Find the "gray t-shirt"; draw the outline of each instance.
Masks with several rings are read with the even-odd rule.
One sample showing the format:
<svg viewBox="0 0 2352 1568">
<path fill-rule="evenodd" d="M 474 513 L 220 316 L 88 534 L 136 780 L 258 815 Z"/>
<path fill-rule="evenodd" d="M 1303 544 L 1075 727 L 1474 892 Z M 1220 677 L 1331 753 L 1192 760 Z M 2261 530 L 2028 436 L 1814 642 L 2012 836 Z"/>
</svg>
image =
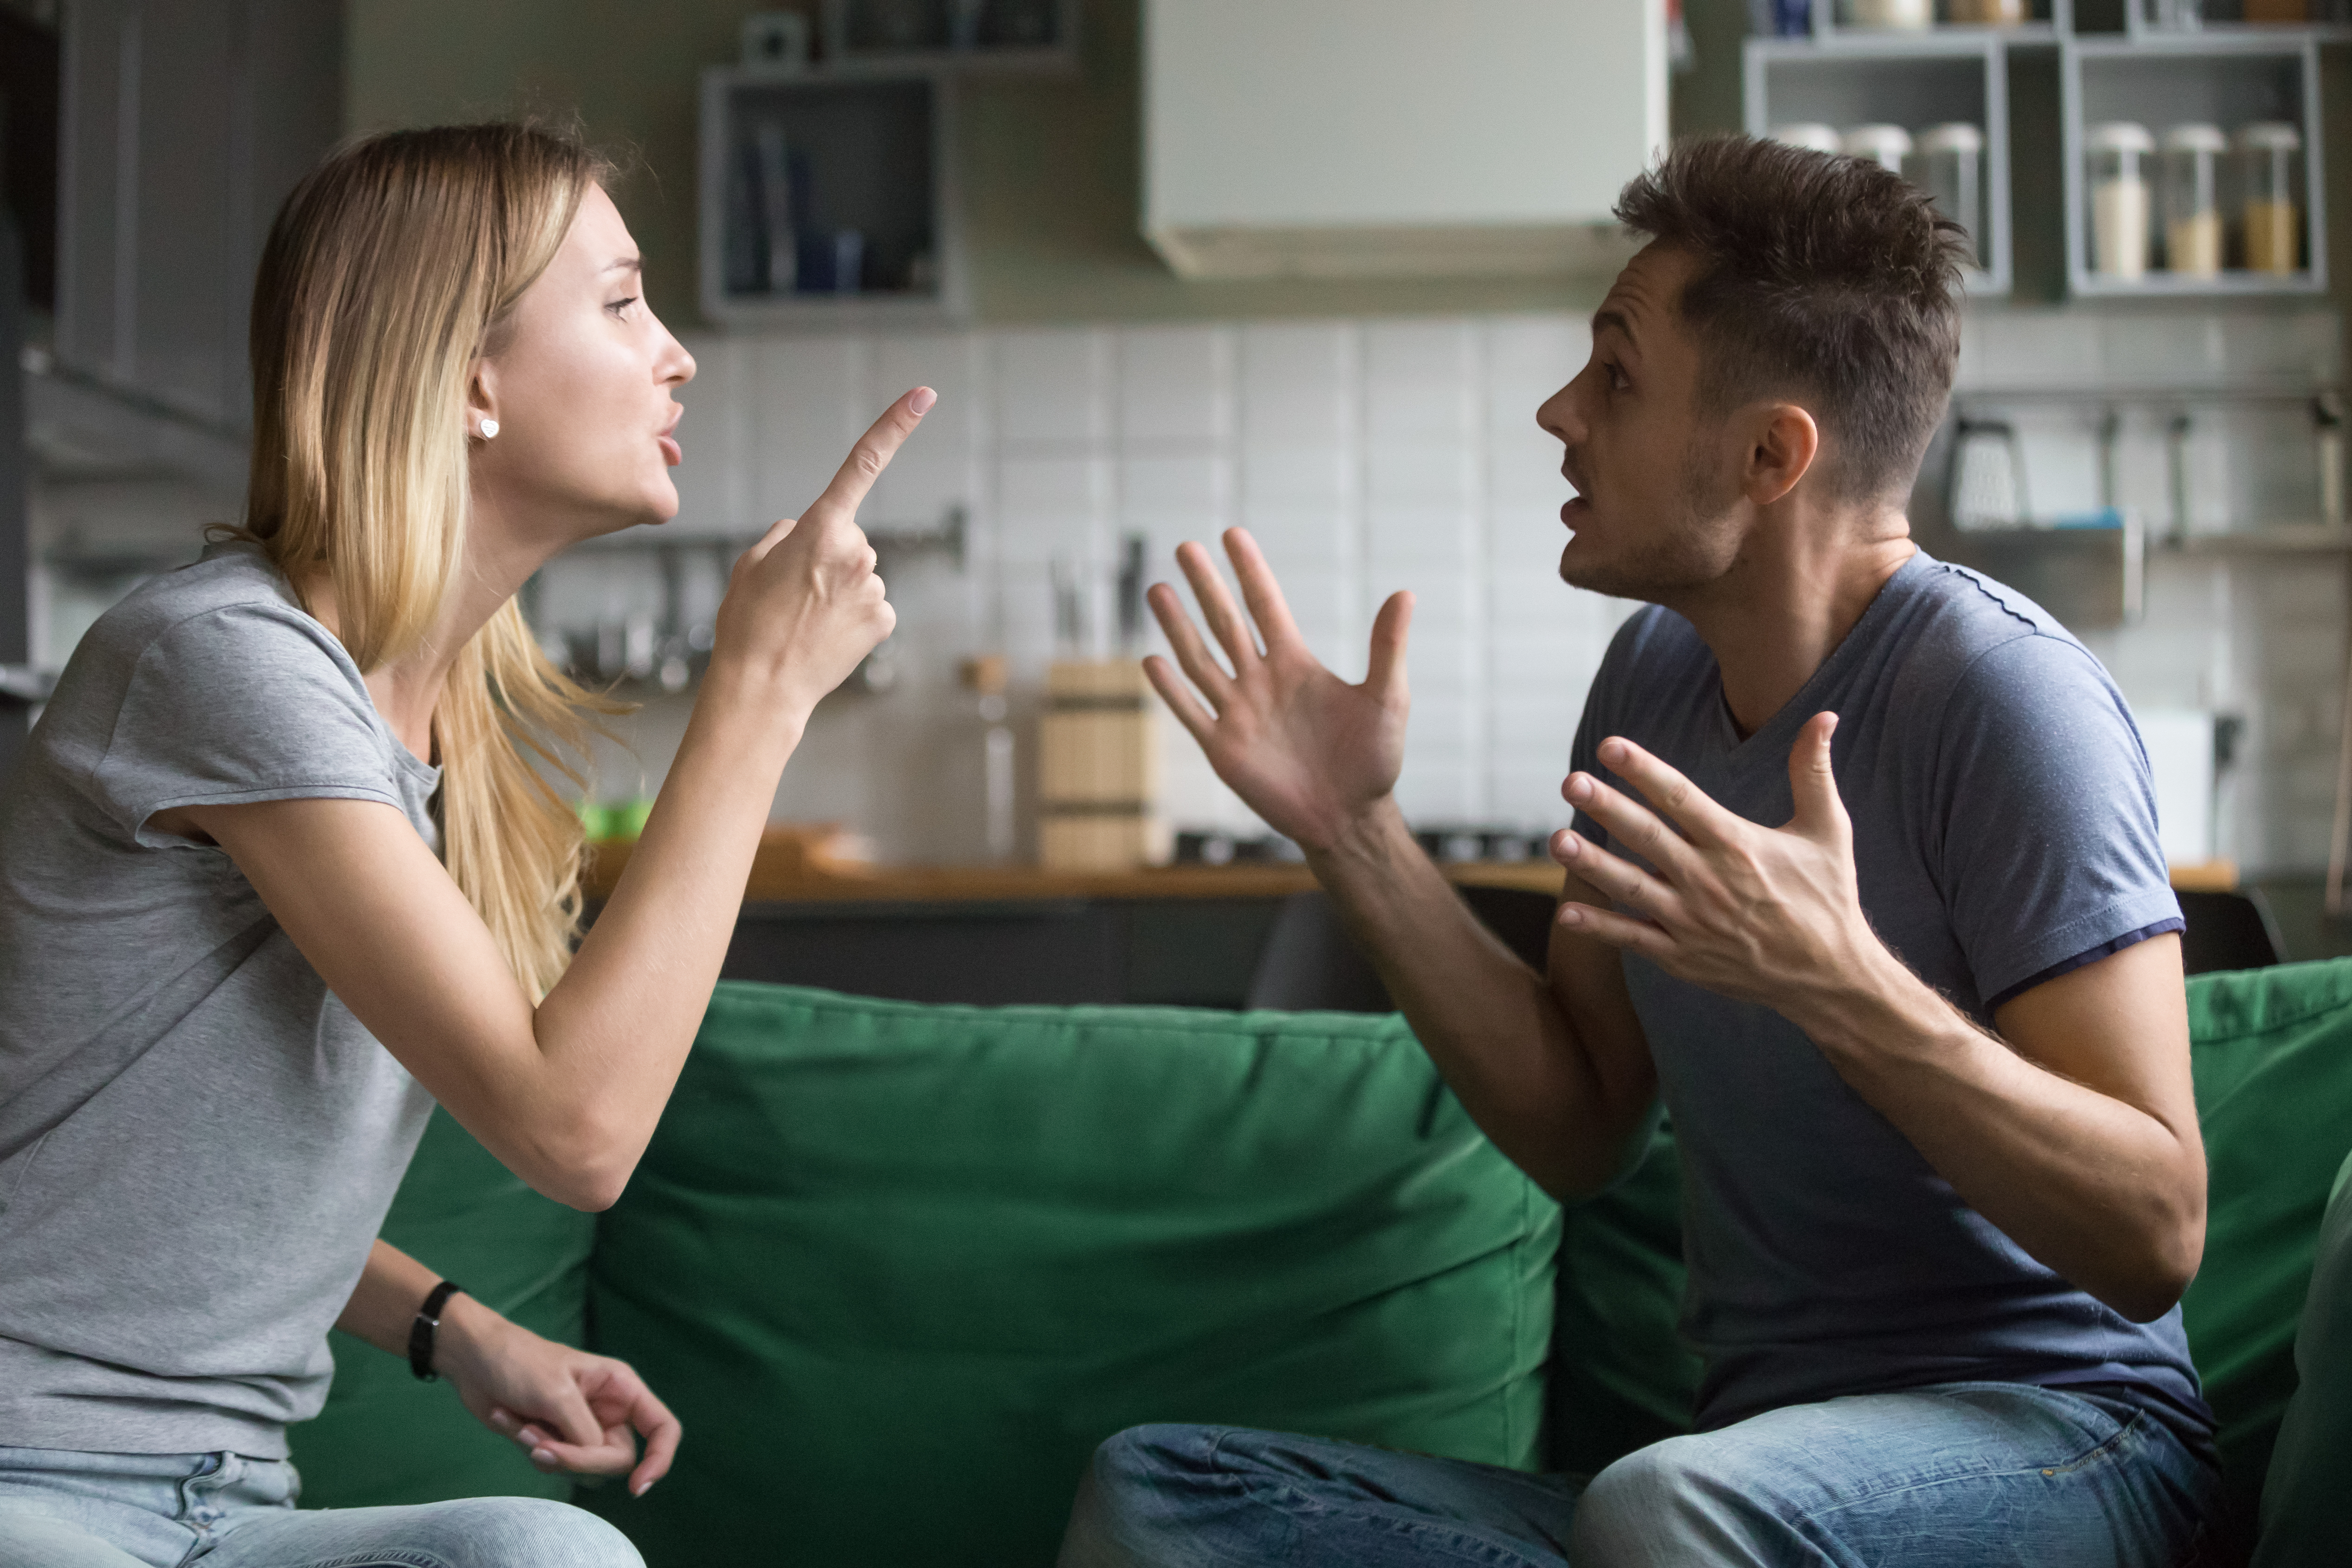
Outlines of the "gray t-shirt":
<svg viewBox="0 0 2352 1568">
<path fill-rule="evenodd" d="M 1804 723 L 1833 709 L 1835 777 L 1853 824 L 1861 901 L 1875 932 L 1920 977 L 1980 1022 L 2019 989 L 2179 922 L 2158 840 L 2149 766 L 2126 704 L 2094 657 L 2036 605 L 1993 581 L 1919 553 L 1900 568 L 1799 695 L 1744 742 L 1730 723 L 1715 658 L 1686 620 L 1654 606 L 1622 627 L 1591 688 L 1571 765 L 1622 784 L 1595 756 L 1603 738 L 1622 735 L 1665 759 L 1735 814 L 1777 829 L 1792 816 L 1788 756 Z M 1955 1380 L 2126 1386 L 2191 1432 L 2209 1425 L 2176 1309 L 2153 1323 L 2135 1324 L 2063 1281 L 1968 1207 L 1904 1135 L 1846 1084 L 1801 1030 L 1770 1009 L 1724 998 L 1629 955 L 1622 964 L 1682 1150 L 1687 1286 L 1683 1331 L 1705 1359 L 1699 1419 L 1714 1427 L 1775 1406 Z M 1606 845 L 1607 831 L 1580 813 L 1577 830 Z"/>
<path fill-rule="evenodd" d="M 287 1453 L 283 1427 L 318 1413 L 333 1367 L 324 1335 L 345 1304 L 432 1107 L 429 1097 L 331 993 L 224 852 L 152 830 L 148 818 L 173 806 L 322 797 L 382 801 L 405 816 L 384 826 L 438 842 L 430 804 L 440 779 L 390 733 L 341 643 L 296 605 L 277 570 L 254 549 L 229 545 L 141 589 L 99 620 L 79 644 L 0 800 L 0 1444 L 99 1451 Z"/>
</svg>

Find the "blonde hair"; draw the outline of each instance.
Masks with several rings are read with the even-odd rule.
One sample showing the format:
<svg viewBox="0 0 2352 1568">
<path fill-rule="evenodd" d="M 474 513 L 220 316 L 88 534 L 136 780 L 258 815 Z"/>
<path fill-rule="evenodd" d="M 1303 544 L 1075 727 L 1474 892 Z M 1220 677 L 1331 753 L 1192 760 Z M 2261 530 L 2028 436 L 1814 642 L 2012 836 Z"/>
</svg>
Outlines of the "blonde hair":
<svg viewBox="0 0 2352 1568">
<path fill-rule="evenodd" d="M 470 511 L 466 404 L 473 361 L 493 350 L 519 298 L 555 256 L 590 186 L 609 178 L 610 167 L 572 136 L 530 124 L 500 123 L 396 131 L 367 137 L 340 150 L 301 181 L 278 215 L 261 259 L 250 322 L 256 424 L 246 525 L 231 532 L 259 545 L 300 593 L 305 576 L 322 570 L 331 585 L 338 633 L 360 670 L 369 672 L 415 649 L 433 623 L 461 559 Z M 528 991 L 542 998 L 567 967 L 579 920 L 583 831 L 577 814 L 534 759 L 577 789 L 583 788 L 587 714 L 623 710 L 567 679 L 541 652 L 511 598 L 458 653 L 432 717 L 440 767 L 443 860 Z"/>
</svg>

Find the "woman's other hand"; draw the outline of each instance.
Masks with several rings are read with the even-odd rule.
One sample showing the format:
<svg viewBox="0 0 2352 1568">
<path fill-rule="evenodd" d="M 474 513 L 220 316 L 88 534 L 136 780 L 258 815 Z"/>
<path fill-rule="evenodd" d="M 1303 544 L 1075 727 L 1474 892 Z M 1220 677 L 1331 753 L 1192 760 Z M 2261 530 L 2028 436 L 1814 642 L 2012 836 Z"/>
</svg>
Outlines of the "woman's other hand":
<svg viewBox="0 0 2352 1568">
<path fill-rule="evenodd" d="M 505 1319 L 467 1295 L 453 1296 L 439 1332 L 435 1364 L 478 1420 L 526 1449 L 535 1466 L 545 1471 L 608 1476 L 626 1474 L 631 1495 L 641 1495 L 667 1472 L 683 1431 L 681 1425 L 627 1364 L 553 1343 Z M 641 1460 L 636 1450 L 636 1436 L 646 1440 Z"/>
<path fill-rule="evenodd" d="M 930 388 L 917 388 L 898 401 L 861 438 L 824 491 L 799 518 L 781 519 L 737 561 L 717 618 L 714 664 L 731 663 L 759 680 L 773 683 L 792 722 L 803 722 L 817 702 L 837 686 L 895 627 L 895 612 L 887 601 L 875 552 L 856 523 L 856 509 L 897 450 L 937 400 Z"/>
</svg>

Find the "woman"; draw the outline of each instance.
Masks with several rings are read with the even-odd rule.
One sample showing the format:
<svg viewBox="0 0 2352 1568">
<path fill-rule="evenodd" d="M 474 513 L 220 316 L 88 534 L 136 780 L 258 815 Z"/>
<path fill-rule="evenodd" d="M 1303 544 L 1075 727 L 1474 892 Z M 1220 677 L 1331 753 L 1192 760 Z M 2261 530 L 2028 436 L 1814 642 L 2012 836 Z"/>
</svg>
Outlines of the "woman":
<svg viewBox="0 0 2352 1568">
<path fill-rule="evenodd" d="M 550 1343 L 503 1320 L 374 1237 L 435 1101 L 538 1191 L 584 1210 L 613 1204 L 650 1138 L 715 982 L 761 828 L 811 710 L 893 627 L 855 507 L 934 397 L 919 388 L 885 413 L 803 518 L 779 522 L 734 568 L 694 716 L 630 867 L 574 957 L 581 829 L 533 761 L 562 764 L 597 703 L 544 661 L 513 598 L 540 565 L 578 540 L 675 515 L 676 390 L 695 364 L 639 298 L 638 257 L 593 157 L 572 140 L 527 126 L 488 125 L 385 134 L 336 153 L 290 195 L 266 247 L 252 318 L 257 428 L 247 525 L 103 616 L 77 649 L 0 808 L 0 1565 L 279 1568 L 390 1563 L 475 1568 L 636 1563 L 623 1538 L 583 1511 L 530 1499 L 300 1513 L 283 1428 L 319 1411 L 331 1369 L 324 1332 L 334 1323 L 450 1381 L 469 1409 L 548 1469 L 620 1475 L 639 1493 L 667 1469 L 679 1426 L 626 1365 Z"/>
</svg>

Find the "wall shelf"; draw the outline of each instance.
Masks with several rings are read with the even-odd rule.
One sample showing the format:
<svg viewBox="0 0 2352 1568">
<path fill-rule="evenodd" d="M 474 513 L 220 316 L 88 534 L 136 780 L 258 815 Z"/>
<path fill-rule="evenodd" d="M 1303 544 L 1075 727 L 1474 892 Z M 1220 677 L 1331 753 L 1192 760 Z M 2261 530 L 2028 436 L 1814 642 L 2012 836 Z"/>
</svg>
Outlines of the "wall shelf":
<svg viewBox="0 0 2352 1568">
<path fill-rule="evenodd" d="M 702 73 L 698 202 L 700 305 L 705 318 L 729 327 L 822 331 L 865 327 L 928 327 L 957 322 L 969 312 L 961 224 L 953 181 L 953 83 L 938 74 L 918 71 L 843 73 L 714 66 Z M 854 289 L 837 286 L 848 267 L 857 269 Z"/>
<path fill-rule="evenodd" d="M 2318 47 L 2309 30 L 2265 27 L 2218 32 L 2147 34 L 2138 37 L 2075 37 L 2061 46 L 2061 100 L 2067 270 L 2070 293 L 2087 298 L 2208 298 L 2317 294 L 2327 287 Z M 2301 135 L 2304 265 L 2294 273 L 2272 274 L 2230 268 L 2211 279 L 2176 276 L 2153 266 L 2137 280 L 2103 276 L 2091 269 L 2084 128 L 2107 120 L 2137 121 L 2159 138 L 2169 125 L 2191 122 L 2215 123 L 2226 132 L 2257 120 L 2294 123 Z"/>
<path fill-rule="evenodd" d="M 2008 92 L 2004 29 L 1973 27 L 1914 31 L 1843 32 L 1817 39 L 1748 39 L 1744 53 L 1746 128 L 1750 135 L 1764 136 L 1776 125 L 1810 120 L 1843 128 L 1864 123 L 1896 123 L 1916 134 L 1930 125 L 1952 121 L 1971 122 L 1984 134 L 1982 184 L 1985 215 L 1975 239 L 1981 265 L 1963 272 L 1964 287 L 1973 296 L 1998 297 L 2011 292 L 2012 277 Z"/>
</svg>

